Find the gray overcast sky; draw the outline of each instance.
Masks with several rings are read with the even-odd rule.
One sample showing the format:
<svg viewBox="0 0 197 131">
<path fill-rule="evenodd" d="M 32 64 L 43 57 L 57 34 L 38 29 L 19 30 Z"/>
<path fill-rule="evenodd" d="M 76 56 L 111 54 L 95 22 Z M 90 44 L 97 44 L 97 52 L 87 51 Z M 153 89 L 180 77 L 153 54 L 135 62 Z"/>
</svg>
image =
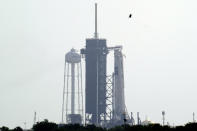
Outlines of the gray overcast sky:
<svg viewBox="0 0 197 131">
<path fill-rule="evenodd" d="M 196 97 L 197 88 L 197 63 L 196 59 L 197 55 L 197 42 L 196 37 L 197 31 L 196 0 L 96 0 L 5 0 L 1 0 L 0 3 L 0 98 L 0 127 L 4 125 L 12 128 L 18 126 L 24 127 L 24 122 L 27 121 L 27 127 L 31 127 L 33 123 L 33 114 L 36 110 L 40 120 L 47 119 L 59 123 L 61 119 L 61 111 L 63 78 L 64 54 L 69 51 L 72 47 L 79 49 L 85 47 L 85 39 L 93 37 L 94 29 L 94 3 L 98 2 L 98 25 L 99 36 L 107 39 L 108 46 L 119 45 L 123 45 L 124 51 L 126 58 L 124 62 L 125 70 L 125 86 L 126 104 L 129 112 L 133 111 L 136 119 L 136 112 L 139 111 L 143 121 L 146 116 L 152 121 L 161 123 L 161 111 L 166 110 L 166 120 L 175 125 L 183 124 L 192 120 L 192 112 L 197 112 Z M 133 13 L 133 19 L 128 19 L 129 13 Z M 109 66 L 114 62 L 109 62 Z"/>
</svg>

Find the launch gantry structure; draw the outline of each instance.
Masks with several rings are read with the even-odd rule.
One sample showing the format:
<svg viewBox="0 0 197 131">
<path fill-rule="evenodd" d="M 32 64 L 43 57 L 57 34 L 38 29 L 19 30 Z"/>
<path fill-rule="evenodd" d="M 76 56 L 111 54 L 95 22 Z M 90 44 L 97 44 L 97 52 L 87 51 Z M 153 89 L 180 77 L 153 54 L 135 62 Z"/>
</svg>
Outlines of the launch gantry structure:
<svg viewBox="0 0 197 131">
<path fill-rule="evenodd" d="M 81 53 L 85 59 L 85 67 L 86 71 L 85 76 L 85 84 L 86 82 L 85 89 L 85 124 L 93 124 L 103 126 L 113 125 L 118 125 L 123 124 L 124 120 L 127 119 L 127 122 L 133 124 L 134 122 L 133 118 L 130 118 L 127 112 L 125 104 L 124 87 L 124 78 L 123 61 L 122 46 L 107 47 L 106 39 L 102 39 L 98 37 L 97 28 L 97 4 L 95 4 L 95 32 L 93 38 L 86 39 L 86 47 L 83 49 L 81 49 Z M 107 76 L 107 56 L 110 51 L 114 51 L 114 74 Z"/>
<path fill-rule="evenodd" d="M 85 58 L 85 111 L 84 113 L 82 81 L 81 60 L 81 56 L 73 49 L 66 54 L 65 64 L 64 79 L 63 101 L 62 108 L 62 124 L 64 121 L 64 115 L 66 115 L 66 123 L 70 123 L 72 124 L 76 123 L 83 124 L 94 124 L 98 126 L 106 127 L 110 127 L 120 125 L 127 123 L 133 125 L 134 121 L 133 117 L 128 114 L 125 103 L 125 99 L 124 88 L 125 88 L 124 81 L 124 72 L 123 61 L 122 46 L 107 47 L 107 40 L 98 37 L 97 26 L 97 4 L 95 4 L 95 30 L 94 37 L 86 39 L 86 47 L 80 50 L 80 52 L 83 58 Z M 107 75 L 107 55 L 113 51 L 114 53 L 114 67 L 112 75 Z M 66 107 L 66 109 L 63 108 Z"/>
</svg>

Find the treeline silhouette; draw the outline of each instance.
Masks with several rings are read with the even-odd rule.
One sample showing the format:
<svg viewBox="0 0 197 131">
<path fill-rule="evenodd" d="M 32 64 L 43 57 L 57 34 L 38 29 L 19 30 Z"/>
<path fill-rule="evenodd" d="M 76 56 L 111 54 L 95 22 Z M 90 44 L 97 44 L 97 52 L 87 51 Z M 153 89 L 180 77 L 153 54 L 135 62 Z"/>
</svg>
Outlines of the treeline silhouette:
<svg viewBox="0 0 197 131">
<path fill-rule="evenodd" d="M 169 127 L 171 126 L 162 126 L 159 124 L 151 124 L 144 126 L 140 125 L 136 125 L 132 126 L 126 124 L 124 125 L 118 126 L 111 128 L 107 129 L 107 128 L 96 127 L 95 125 L 88 125 L 84 126 L 77 124 L 59 124 L 59 125 L 55 123 L 51 122 L 47 121 L 49 120 L 45 120 L 41 122 L 38 122 L 34 125 L 33 126 L 30 130 L 37 131 L 197 131 L 197 123 L 189 123 L 183 126 Z M 13 129 L 8 129 L 10 128 L 4 126 L 0 128 L 0 131 L 22 131 L 24 130 L 20 127 L 17 127 Z"/>
</svg>

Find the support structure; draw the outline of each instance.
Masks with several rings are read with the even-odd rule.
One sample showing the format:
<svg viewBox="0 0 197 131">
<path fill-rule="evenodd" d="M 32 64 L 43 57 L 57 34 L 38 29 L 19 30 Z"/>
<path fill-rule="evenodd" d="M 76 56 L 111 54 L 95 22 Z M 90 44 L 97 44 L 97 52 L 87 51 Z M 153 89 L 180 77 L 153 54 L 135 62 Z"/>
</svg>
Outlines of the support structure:
<svg viewBox="0 0 197 131">
<path fill-rule="evenodd" d="M 137 112 L 137 125 L 141 125 L 141 120 L 139 114 L 139 112 Z"/>
<path fill-rule="evenodd" d="M 81 49 L 81 54 L 85 55 L 85 59 L 86 63 L 85 67 L 86 69 L 86 93 L 85 91 L 86 96 L 85 109 L 86 109 L 85 113 L 86 121 L 87 124 L 91 124 L 100 125 L 100 122 L 101 124 L 103 120 L 106 120 L 106 74 L 106 70 L 107 58 L 106 60 L 107 54 L 107 49 L 106 40 L 104 39 L 86 39 L 86 49 Z"/>
<path fill-rule="evenodd" d="M 37 114 L 38 113 L 34 112 L 34 121 L 33 125 L 37 124 L 36 123 L 37 118 Z"/>
<path fill-rule="evenodd" d="M 81 58 L 81 56 L 77 53 L 75 49 L 71 49 L 71 51 L 66 54 L 65 59 L 64 78 L 63 98 L 62 109 L 62 123 L 66 122 L 67 123 L 75 124 L 76 123 L 81 124 L 85 123 L 83 121 L 83 113 L 84 115 L 83 108 L 83 98 L 82 79 Z M 66 120 L 65 118 L 66 115 Z"/>
<path fill-rule="evenodd" d="M 85 124 L 94 124 L 98 126 L 103 126 L 105 127 L 110 124 L 119 125 L 123 123 L 123 120 L 127 120 L 127 122 L 133 124 L 134 122 L 133 117 L 130 117 L 127 111 L 125 103 L 124 88 L 124 74 L 123 61 L 122 46 L 111 47 L 107 47 L 106 39 L 102 39 L 98 37 L 97 26 L 97 4 L 95 4 L 95 28 L 94 37 L 86 39 L 86 48 L 81 49 L 81 53 L 85 60 L 85 89 Z M 114 72 L 111 76 L 107 76 L 107 56 L 110 50 L 114 50 Z"/>
<path fill-rule="evenodd" d="M 162 123 L 164 127 L 165 123 L 165 111 L 162 111 L 162 117 L 163 123 Z"/>
<path fill-rule="evenodd" d="M 85 57 L 85 61 L 86 65 L 85 66 L 86 70 L 85 79 L 86 79 L 85 92 L 86 97 L 85 104 L 85 118 L 86 124 L 89 124 L 102 125 L 102 123 L 105 123 L 107 115 L 106 114 L 107 103 L 106 102 L 106 76 L 107 56 L 108 52 L 107 48 L 106 39 L 100 39 L 98 38 L 97 25 L 97 4 L 95 4 L 95 29 L 94 38 L 86 39 L 86 47 L 85 49 L 81 49 L 81 54 Z"/>
<path fill-rule="evenodd" d="M 195 113 L 193 111 L 193 123 L 195 123 L 196 122 L 195 117 Z"/>
<path fill-rule="evenodd" d="M 112 104 L 113 106 L 113 83 L 114 85 L 113 81 L 114 83 L 113 76 L 114 75 L 110 75 L 106 77 L 106 119 L 108 122 L 112 120 L 113 109 Z"/>
</svg>

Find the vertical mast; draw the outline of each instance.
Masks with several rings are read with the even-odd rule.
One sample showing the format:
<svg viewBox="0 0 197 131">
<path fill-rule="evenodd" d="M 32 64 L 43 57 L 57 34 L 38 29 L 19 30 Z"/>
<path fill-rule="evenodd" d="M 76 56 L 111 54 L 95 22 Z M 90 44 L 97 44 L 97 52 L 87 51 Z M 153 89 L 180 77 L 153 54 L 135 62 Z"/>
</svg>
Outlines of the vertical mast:
<svg viewBox="0 0 197 131">
<path fill-rule="evenodd" d="M 98 126 L 98 116 L 99 118 L 98 109 L 98 54 L 97 57 L 97 68 L 96 66 L 97 70 L 97 89 L 96 93 L 97 91 L 97 95 L 96 102 L 97 102 L 96 105 L 96 123 Z M 98 38 L 97 27 L 97 3 L 95 3 L 95 34 L 94 38 L 97 39 Z"/>
<path fill-rule="evenodd" d="M 34 112 L 34 126 L 36 123 L 36 112 Z"/>
<path fill-rule="evenodd" d="M 75 64 L 73 61 L 71 64 L 71 114 L 75 114 L 75 92 L 76 94 L 75 89 Z"/>
<path fill-rule="evenodd" d="M 97 25 L 97 3 L 95 3 L 95 29 L 94 38 L 97 39 L 98 38 Z"/>
<path fill-rule="evenodd" d="M 193 123 L 195 123 L 195 113 L 193 111 Z"/>
</svg>

